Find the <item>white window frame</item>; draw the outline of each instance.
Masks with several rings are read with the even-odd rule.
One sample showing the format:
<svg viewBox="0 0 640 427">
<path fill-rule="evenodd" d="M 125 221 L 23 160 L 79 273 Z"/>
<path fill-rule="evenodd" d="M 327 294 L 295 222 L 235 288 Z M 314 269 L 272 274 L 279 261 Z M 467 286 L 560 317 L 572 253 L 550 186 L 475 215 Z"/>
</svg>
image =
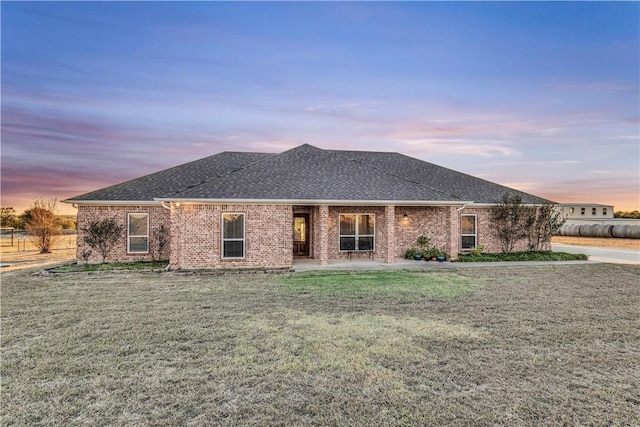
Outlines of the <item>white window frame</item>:
<svg viewBox="0 0 640 427">
<path fill-rule="evenodd" d="M 338 246 L 339 252 L 347 253 L 350 252 L 375 252 L 376 240 L 376 218 L 375 214 L 371 213 L 340 213 L 338 219 Z M 344 215 L 355 215 L 355 235 L 352 234 L 346 235 L 341 234 L 340 227 L 340 217 Z M 366 215 L 373 217 L 373 234 L 359 235 L 359 224 L 358 217 Z M 340 240 L 344 237 L 355 237 L 355 250 L 344 250 L 340 249 Z M 360 237 L 372 237 L 373 244 L 371 249 L 365 250 L 359 249 L 358 244 Z"/>
<path fill-rule="evenodd" d="M 602 210 L 603 216 L 607 216 L 608 213 L 607 208 L 602 208 Z"/>
<path fill-rule="evenodd" d="M 242 212 L 223 212 L 221 218 L 221 238 L 222 242 L 221 247 L 221 259 L 232 260 L 245 259 L 246 255 L 246 213 Z M 242 238 L 225 238 L 224 233 L 224 221 L 225 215 L 241 215 L 243 218 L 243 223 Z M 224 252 L 224 243 L 228 241 L 242 241 L 242 257 L 225 257 Z"/>
<path fill-rule="evenodd" d="M 127 254 L 148 254 L 150 247 L 150 241 L 149 230 L 150 226 L 149 219 L 149 212 L 129 212 L 127 216 Z M 134 235 L 130 234 L 130 229 L 131 215 L 145 215 L 147 222 L 147 235 Z M 146 237 L 147 241 L 147 251 L 131 251 L 131 237 Z"/>
<path fill-rule="evenodd" d="M 462 251 L 469 251 L 478 246 L 478 227 L 477 214 L 461 214 L 460 223 L 460 233 L 461 231 L 460 247 Z M 474 217 L 474 227 L 475 233 L 462 233 L 462 217 Z M 462 248 L 462 237 L 474 237 L 475 243 L 471 248 Z"/>
</svg>

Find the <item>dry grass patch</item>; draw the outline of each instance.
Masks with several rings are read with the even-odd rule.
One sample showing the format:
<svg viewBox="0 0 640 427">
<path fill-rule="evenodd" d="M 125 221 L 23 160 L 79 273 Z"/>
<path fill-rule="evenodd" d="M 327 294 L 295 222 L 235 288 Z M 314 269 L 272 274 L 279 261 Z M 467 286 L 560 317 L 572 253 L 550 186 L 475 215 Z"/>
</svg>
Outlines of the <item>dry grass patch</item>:
<svg viewBox="0 0 640 427">
<path fill-rule="evenodd" d="M 640 250 L 640 239 L 612 238 L 581 237 L 564 236 L 552 236 L 552 243 L 558 243 L 574 245 L 616 248 L 636 250 Z"/>
<path fill-rule="evenodd" d="M 426 295 L 412 288 L 401 299 L 389 293 L 393 282 L 381 287 L 385 292 L 321 292 L 292 288 L 273 275 L 200 276 L 141 272 L 33 276 L 17 272 L 2 275 L 2 425 L 470 425 L 589 425 L 635 425 L 640 423 L 640 376 L 636 360 L 640 351 L 639 266 L 596 264 L 591 265 L 462 268 L 447 274 L 454 285 L 474 284 L 471 290 L 458 295 Z"/>
</svg>

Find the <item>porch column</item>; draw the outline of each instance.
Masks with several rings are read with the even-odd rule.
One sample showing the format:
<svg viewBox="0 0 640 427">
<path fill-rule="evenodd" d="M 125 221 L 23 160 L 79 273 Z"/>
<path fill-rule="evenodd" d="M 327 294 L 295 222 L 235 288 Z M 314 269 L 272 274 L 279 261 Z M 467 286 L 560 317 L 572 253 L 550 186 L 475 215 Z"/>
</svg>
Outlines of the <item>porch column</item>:
<svg viewBox="0 0 640 427">
<path fill-rule="evenodd" d="M 451 206 L 449 209 L 449 226 L 448 241 L 446 250 L 449 254 L 449 259 L 454 260 L 458 258 L 458 254 L 460 243 L 460 214 L 455 206 Z"/>
<path fill-rule="evenodd" d="M 319 225 L 319 231 L 318 235 L 319 239 L 319 257 L 320 265 L 328 265 L 329 256 L 328 251 L 329 241 L 329 233 L 328 229 L 329 225 L 329 207 L 326 205 L 320 205 L 317 224 Z"/>
<path fill-rule="evenodd" d="M 386 249 L 385 262 L 388 264 L 393 264 L 395 261 L 395 206 L 391 205 L 387 205 L 385 208 L 385 224 L 387 240 L 387 245 Z"/>
</svg>

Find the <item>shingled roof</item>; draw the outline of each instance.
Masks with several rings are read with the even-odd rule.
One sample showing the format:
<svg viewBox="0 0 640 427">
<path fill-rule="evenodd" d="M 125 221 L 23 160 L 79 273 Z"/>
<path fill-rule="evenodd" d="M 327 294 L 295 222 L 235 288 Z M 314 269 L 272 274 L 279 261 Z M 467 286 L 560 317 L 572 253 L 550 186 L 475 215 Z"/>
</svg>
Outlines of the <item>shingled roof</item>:
<svg viewBox="0 0 640 427">
<path fill-rule="evenodd" d="M 521 195 L 524 203 L 537 204 L 550 202 L 544 199 L 484 180 L 397 153 L 358 151 L 324 150 L 305 144 L 279 154 L 225 152 L 66 200 L 76 203 L 131 201 L 245 201 L 306 203 L 319 202 L 389 202 L 425 204 L 474 203 L 498 203 L 506 192 Z"/>
<path fill-rule="evenodd" d="M 223 152 L 218 154 L 157 172 L 65 200 L 69 202 L 98 201 L 136 201 L 153 202 L 158 197 L 188 187 L 200 184 L 218 176 L 226 174 L 260 160 L 274 155 L 265 153 L 237 152 Z"/>
</svg>

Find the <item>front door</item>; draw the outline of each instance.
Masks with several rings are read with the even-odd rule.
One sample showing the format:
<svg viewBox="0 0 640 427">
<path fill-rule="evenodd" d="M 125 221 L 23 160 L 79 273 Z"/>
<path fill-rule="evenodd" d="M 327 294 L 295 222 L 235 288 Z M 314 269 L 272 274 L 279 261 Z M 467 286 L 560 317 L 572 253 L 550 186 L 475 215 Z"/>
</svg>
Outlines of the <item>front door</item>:
<svg viewBox="0 0 640 427">
<path fill-rule="evenodd" d="M 295 214 L 293 221 L 293 255 L 297 257 L 309 257 L 309 214 Z"/>
</svg>

